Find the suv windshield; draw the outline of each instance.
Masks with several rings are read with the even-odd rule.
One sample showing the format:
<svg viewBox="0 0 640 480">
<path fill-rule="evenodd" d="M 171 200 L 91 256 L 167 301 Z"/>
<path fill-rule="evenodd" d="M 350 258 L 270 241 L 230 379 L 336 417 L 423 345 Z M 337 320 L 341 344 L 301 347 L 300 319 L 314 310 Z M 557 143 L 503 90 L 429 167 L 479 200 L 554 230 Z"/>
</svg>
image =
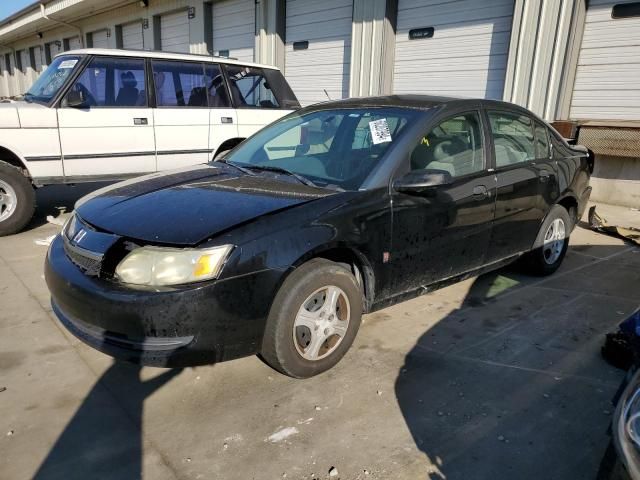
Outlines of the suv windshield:
<svg viewBox="0 0 640 480">
<path fill-rule="evenodd" d="M 25 101 L 33 101 L 41 103 L 49 103 L 56 95 L 77 67 L 81 57 L 66 55 L 57 57 L 52 62 L 39 77 L 29 90 L 24 96 Z"/>
<path fill-rule="evenodd" d="M 372 171 L 382 160 L 392 144 L 396 141 L 406 125 L 418 115 L 418 111 L 398 108 L 352 108 L 346 109 L 330 109 L 305 113 L 294 113 L 262 130 L 247 140 L 224 159 L 227 163 L 254 171 L 290 172 L 311 181 L 316 185 L 347 190 L 357 190 Z"/>
</svg>

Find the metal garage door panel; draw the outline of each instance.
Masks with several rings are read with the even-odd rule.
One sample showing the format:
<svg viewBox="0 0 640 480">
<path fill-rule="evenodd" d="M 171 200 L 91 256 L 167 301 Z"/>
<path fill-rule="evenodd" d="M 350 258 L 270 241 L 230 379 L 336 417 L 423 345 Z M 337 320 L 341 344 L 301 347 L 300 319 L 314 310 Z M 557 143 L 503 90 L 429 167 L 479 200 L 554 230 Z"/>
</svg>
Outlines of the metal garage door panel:
<svg viewBox="0 0 640 480">
<path fill-rule="evenodd" d="M 287 0 L 286 9 L 286 18 L 285 75 L 302 106 L 327 100 L 325 89 L 331 99 L 348 98 L 349 91 L 351 32 L 353 9 L 352 0 L 328 0 L 321 2 L 310 0 Z M 294 50 L 293 42 L 309 41 L 308 49 Z"/>
<path fill-rule="evenodd" d="M 612 5 L 626 2 L 618 0 L 614 1 L 591 0 L 586 15 L 585 26 L 575 79 L 570 112 L 570 117 L 577 119 L 613 119 L 640 120 L 640 18 L 611 19 Z"/>
<path fill-rule="evenodd" d="M 502 99 L 503 93 L 514 6 L 513 0 L 493 0 L 485 2 L 470 0 L 447 1 L 399 0 L 394 73 L 394 93 L 411 93 L 434 94 Z M 408 30 L 423 27 L 435 27 L 434 38 L 408 40 Z"/>
<path fill-rule="evenodd" d="M 82 48 L 81 42 L 79 37 L 73 37 L 68 39 L 68 50 L 73 50 Z"/>
<path fill-rule="evenodd" d="M 144 49 L 144 39 L 143 35 L 142 22 L 134 22 L 126 25 L 122 25 L 121 29 L 122 37 L 122 47 L 125 49 L 137 49 L 141 50 Z"/>
<path fill-rule="evenodd" d="M 7 71 L 7 67 L 5 61 L 5 55 L 3 52 L 0 56 L 0 97 L 5 97 L 10 95 L 8 86 L 9 72 Z"/>
<path fill-rule="evenodd" d="M 213 3 L 213 45 L 214 55 L 220 55 L 220 52 L 228 51 L 229 56 L 243 61 L 254 62 L 255 32 L 255 0 L 226 0 Z"/>
<path fill-rule="evenodd" d="M 34 55 L 35 65 L 34 63 L 34 68 L 38 75 L 43 69 L 43 61 L 44 63 L 43 55 L 43 51 L 41 46 L 36 46 L 33 51 Z"/>
<path fill-rule="evenodd" d="M 92 33 L 92 40 L 93 48 L 109 48 L 109 39 L 107 35 L 107 30 L 101 30 Z"/>
<path fill-rule="evenodd" d="M 161 50 L 166 51 L 185 53 L 189 53 L 190 48 L 189 37 L 189 20 L 187 10 L 161 16 Z"/>
</svg>

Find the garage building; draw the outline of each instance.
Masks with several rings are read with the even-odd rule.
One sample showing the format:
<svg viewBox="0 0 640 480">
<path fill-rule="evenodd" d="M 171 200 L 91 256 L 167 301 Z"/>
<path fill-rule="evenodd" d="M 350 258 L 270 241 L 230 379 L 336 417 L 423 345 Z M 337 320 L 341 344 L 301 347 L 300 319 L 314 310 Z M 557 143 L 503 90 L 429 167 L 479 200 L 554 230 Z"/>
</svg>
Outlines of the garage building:
<svg viewBox="0 0 640 480">
<path fill-rule="evenodd" d="M 53 57 L 63 51 L 84 47 L 150 49 L 215 55 L 279 65 L 303 105 L 350 96 L 414 93 L 480 97 L 507 100 L 523 105 L 549 121 L 561 121 L 562 133 L 590 146 L 598 157 L 594 196 L 605 195 L 608 201 L 638 206 L 640 178 L 640 2 L 627 0 L 564 0 L 549 2 L 536 0 L 323 0 L 53 0 L 37 2 L 0 22 L 0 97 L 14 97 L 24 92 Z M 612 188 L 609 180 L 624 177 L 625 181 Z"/>
</svg>

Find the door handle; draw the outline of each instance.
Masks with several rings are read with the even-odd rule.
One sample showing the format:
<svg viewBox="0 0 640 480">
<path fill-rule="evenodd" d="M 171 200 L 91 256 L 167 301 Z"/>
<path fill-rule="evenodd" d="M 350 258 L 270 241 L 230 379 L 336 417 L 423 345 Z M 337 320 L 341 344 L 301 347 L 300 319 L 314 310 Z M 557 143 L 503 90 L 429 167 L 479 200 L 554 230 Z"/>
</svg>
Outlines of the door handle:
<svg viewBox="0 0 640 480">
<path fill-rule="evenodd" d="M 486 186 L 482 185 L 478 185 L 473 188 L 473 196 L 478 200 L 479 200 L 490 197 L 491 195 L 490 191 L 488 190 Z"/>
<path fill-rule="evenodd" d="M 233 123 L 233 118 L 231 117 L 221 117 L 221 123 L 225 124 L 229 124 Z"/>
<path fill-rule="evenodd" d="M 138 117 L 140 118 L 135 118 L 133 119 L 134 125 L 148 125 L 148 119 L 144 117 Z"/>
</svg>

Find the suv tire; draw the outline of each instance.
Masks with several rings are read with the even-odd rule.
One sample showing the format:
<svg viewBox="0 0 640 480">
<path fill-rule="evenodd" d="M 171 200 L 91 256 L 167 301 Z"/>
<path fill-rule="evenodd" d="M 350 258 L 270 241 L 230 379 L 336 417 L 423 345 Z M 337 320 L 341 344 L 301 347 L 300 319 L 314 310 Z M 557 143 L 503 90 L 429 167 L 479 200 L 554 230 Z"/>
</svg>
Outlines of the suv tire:
<svg viewBox="0 0 640 480">
<path fill-rule="evenodd" d="M 36 198 L 34 189 L 28 178 L 16 167 L 4 161 L 0 161 L 0 236 L 10 235 L 21 231 L 29 222 L 33 216 L 35 210 Z"/>
</svg>

